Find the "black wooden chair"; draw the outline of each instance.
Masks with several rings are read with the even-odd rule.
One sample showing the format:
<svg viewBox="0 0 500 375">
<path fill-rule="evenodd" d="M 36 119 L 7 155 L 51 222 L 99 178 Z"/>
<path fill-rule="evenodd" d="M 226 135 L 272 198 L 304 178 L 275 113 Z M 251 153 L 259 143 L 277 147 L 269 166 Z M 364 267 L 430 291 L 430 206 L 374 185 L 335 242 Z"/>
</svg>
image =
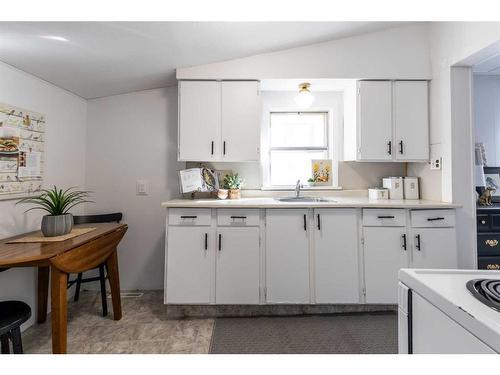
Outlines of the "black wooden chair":
<svg viewBox="0 0 500 375">
<path fill-rule="evenodd" d="M 0 332 L 1 354 L 10 354 L 10 348 L 9 339 L 12 343 L 13 351 L 14 354 L 22 354 L 23 351 L 20 326 L 31 317 L 31 308 L 26 303 L 19 301 L 4 301 L 0 303 Z"/>
<path fill-rule="evenodd" d="M 75 284 L 76 286 L 74 297 L 74 302 L 78 301 L 81 287 L 81 284 L 89 282 L 100 281 L 102 308 L 102 315 L 107 317 L 108 311 L 107 307 L 106 286 L 106 279 L 105 264 L 103 263 L 96 268 L 99 270 L 99 276 L 95 277 L 83 278 L 83 274 L 79 273 L 75 280 L 71 280 L 68 274 L 68 288 Z M 122 219 L 122 213 L 113 213 L 109 214 L 74 216 L 74 225 L 83 224 L 113 222 L 119 223 Z"/>
</svg>

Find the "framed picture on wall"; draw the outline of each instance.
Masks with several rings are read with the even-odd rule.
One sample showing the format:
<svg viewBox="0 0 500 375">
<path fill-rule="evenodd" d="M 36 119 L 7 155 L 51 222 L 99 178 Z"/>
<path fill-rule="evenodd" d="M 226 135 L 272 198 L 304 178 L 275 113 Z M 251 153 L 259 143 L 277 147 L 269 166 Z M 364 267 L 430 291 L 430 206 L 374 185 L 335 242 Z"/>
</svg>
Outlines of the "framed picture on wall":
<svg viewBox="0 0 500 375">
<path fill-rule="evenodd" d="M 495 190 L 492 195 L 492 202 L 500 202 L 500 167 L 489 167 L 485 166 L 484 169 L 486 185 L 486 187 L 490 187 L 494 189 L 496 189 Z"/>
</svg>

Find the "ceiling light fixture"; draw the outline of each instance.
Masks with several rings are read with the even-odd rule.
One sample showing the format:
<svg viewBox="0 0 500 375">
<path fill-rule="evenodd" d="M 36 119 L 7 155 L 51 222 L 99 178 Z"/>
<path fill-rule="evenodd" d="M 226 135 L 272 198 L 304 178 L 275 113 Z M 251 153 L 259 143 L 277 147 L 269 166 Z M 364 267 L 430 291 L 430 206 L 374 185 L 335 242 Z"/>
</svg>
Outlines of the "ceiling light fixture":
<svg viewBox="0 0 500 375">
<path fill-rule="evenodd" d="M 307 83 L 301 83 L 299 86 L 299 92 L 297 96 L 295 98 L 295 103 L 301 108 L 307 108 L 311 107 L 312 103 L 313 103 L 315 98 L 314 97 L 311 93 L 310 88 L 311 84 L 306 82 Z"/>
<path fill-rule="evenodd" d="M 65 38 L 60 36 L 51 35 L 47 35 L 45 36 L 41 36 L 41 38 L 52 40 L 64 42 L 68 42 L 69 40 Z"/>
</svg>

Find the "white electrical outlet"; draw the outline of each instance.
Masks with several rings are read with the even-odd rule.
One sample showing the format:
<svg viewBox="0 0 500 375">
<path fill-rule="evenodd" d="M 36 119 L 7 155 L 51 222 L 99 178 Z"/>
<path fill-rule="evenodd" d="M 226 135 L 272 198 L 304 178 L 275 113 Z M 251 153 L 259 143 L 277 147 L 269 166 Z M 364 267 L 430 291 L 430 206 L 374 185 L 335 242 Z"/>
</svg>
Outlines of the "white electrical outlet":
<svg viewBox="0 0 500 375">
<path fill-rule="evenodd" d="M 147 180 L 138 180 L 136 183 L 136 194 L 139 195 L 148 195 L 149 193 L 149 181 Z"/>
<path fill-rule="evenodd" d="M 432 159 L 431 158 L 431 162 L 430 169 L 433 170 L 441 170 L 442 168 L 442 159 L 441 157 L 437 157 Z"/>
</svg>

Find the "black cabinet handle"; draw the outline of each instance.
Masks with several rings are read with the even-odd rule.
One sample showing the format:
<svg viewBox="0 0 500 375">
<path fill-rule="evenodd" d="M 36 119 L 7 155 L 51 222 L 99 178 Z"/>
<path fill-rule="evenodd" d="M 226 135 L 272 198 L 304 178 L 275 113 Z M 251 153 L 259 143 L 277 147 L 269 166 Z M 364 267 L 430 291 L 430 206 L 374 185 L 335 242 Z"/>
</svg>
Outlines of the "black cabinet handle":
<svg viewBox="0 0 500 375">
<path fill-rule="evenodd" d="M 206 251 L 208 248 L 208 233 L 205 233 L 205 244 L 204 246 Z"/>
<path fill-rule="evenodd" d="M 406 234 L 403 234 L 402 237 L 403 241 L 403 245 L 402 246 L 405 251 L 407 250 L 407 247 Z"/>
<path fill-rule="evenodd" d="M 320 230 L 321 230 L 321 223 L 320 214 L 317 214 L 317 229 Z"/>
<path fill-rule="evenodd" d="M 446 218 L 442 217 L 437 217 L 435 218 L 428 218 L 427 221 L 436 221 L 443 220 Z"/>
<path fill-rule="evenodd" d="M 196 216 L 182 216 L 179 218 L 184 219 L 195 219 L 198 217 Z"/>
<path fill-rule="evenodd" d="M 248 217 L 246 216 L 230 216 L 231 219 L 245 219 Z"/>
<path fill-rule="evenodd" d="M 417 239 L 416 245 L 416 249 L 419 251 L 421 251 L 421 238 L 419 233 L 417 236 L 416 234 L 416 241 Z"/>
<path fill-rule="evenodd" d="M 394 219 L 395 217 L 396 216 L 388 215 L 386 216 L 377 216 L 378 219 Z"/>
<path fill-rule="evenodd" d="M 214 155 L 214 141 L 212 141 L 211 144 L 211 155 Z"/>
<path fill-rule="evenodd" d="M 401 140 L 399 143 L 400 149 L 399 151 L 401 155 L 404 153 L 403 145 L 403 141 Z"/>
<path fill-rule="evenodd" d="M 222 236 L 223 235 L 219 234 L 219 239 L 218 250 L 221 251 L 222 249 Z"/>
<path fill-rule="evenodd" d="M 223 145 L 223 155 L 227 154 L 226 153 L 226 143 L 224 140 Z"/>
<path fill-rule="evenodd" d="M 303 221 L 304 231 L 307 231 L 307 225 L 306 218 L 306 214 L 304 214 L 303 217 Z"/>
<path fill-rule="evenodd" d="M 387 145 L 388 147 L 388 154 L 391 155 L 392 153 L 392 141 L 388 141 Z"/>
</svg>

